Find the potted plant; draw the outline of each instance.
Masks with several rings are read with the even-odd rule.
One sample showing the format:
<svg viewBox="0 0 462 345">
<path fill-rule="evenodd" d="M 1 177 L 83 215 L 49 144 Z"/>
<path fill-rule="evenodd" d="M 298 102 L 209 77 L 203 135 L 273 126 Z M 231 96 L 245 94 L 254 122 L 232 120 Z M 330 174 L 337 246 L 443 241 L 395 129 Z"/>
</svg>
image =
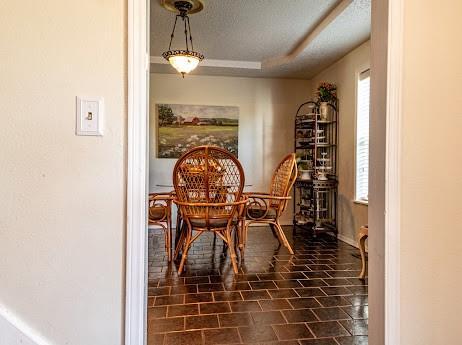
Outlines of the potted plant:
<svg viewBox="0 0 462 345">
<path fill-rule="evenodd" d="M 310 180 L 311 178 L 311 171 L 308 163 L 304 161 L 303 161 L 298 165 L 298 169 L 300 172 L 300 176 L 298 177 L 302 180 Z"/>
<path fill-rule="evenodd" d="M 297 165 L 301 162 L 302 158 L 304 155 L 300 153 L 296 153 L 296 161 Z"/>
<path fill-rule="evenodd" d="M 329 103 L 332 103 L 336 101 L 337 97 L 335 84 L 327 82 L 321 82 L 318 87 L 316 93 L 320 109 L 320 119 L 327 122 L 330 108 L 329 107 Z"/>
</svg>

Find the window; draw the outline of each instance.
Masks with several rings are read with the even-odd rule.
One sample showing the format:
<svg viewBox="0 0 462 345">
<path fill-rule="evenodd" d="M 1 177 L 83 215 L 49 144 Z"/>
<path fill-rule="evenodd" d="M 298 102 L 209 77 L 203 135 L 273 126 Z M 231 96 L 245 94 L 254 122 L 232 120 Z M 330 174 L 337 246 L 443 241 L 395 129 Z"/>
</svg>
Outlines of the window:
<svg viewBox="0 0 462 345">
<path fill-rule="evenodd" d="M 359 74 L 357 89 L 357 110 L 356 133 L 356 185 L 355 197 L 356 201 L 367 203 L 368 199 L 368 184 L 369 162 L 369 115 L 370 93 L 370 70 L 368 69 Z"/>
</svg>

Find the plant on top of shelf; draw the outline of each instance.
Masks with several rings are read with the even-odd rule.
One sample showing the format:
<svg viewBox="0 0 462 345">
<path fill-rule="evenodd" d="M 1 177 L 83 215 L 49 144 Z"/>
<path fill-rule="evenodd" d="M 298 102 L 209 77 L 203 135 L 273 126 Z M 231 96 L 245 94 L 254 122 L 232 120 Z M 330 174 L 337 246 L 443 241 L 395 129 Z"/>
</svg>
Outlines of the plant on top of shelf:
<svg viewBox="0 0 462 345">
<path fill-rule="evenodd" d="M 318 102 L 334 102 L 337 98 L 337 92 L 336 94 L 337 89 L 335 84 L 327 82 L 321 82 L 318 87 L 316 93 L 317 99 L 318 97 Z"/>
<path fill-rule="evenodd" d="M 327 82 L 321 82 L 318 87 L 316 94 L 318 98 L 317 104 L 319 104 L 320 114 L 320 121 L 329 121 L 330 111 L 328 104 L 334 104 L 337 98 L 336 88 L 335 84 Z"/>
</svg>

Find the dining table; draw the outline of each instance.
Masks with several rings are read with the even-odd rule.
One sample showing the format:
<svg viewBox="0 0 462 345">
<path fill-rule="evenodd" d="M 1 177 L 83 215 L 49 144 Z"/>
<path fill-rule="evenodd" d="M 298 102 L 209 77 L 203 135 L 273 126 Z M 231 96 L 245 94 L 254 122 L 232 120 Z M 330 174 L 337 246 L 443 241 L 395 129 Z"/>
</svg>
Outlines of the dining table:
<svg viewBox="0 0 462 345">
<path fill-rule="evenodd" d="M 182 232 L 186 225 L 182 220 L 180 213 L 178 211 L 178 205 L 177 207 L 176 218 L 175 235 L 174 248 L 176 248 L 179 239 Z M 159 189 L 163 189 L 161 190 L 157 190 L 154 192 L 158 193 L 162 193 L 169 194 L 174 193 L 174 185 L 172 184 L 156 184 L 155 186 Z M 254 185 L 250 183 L 245 183 L 243 188 L 247 187 L 251 187 Z"/>
</svg>

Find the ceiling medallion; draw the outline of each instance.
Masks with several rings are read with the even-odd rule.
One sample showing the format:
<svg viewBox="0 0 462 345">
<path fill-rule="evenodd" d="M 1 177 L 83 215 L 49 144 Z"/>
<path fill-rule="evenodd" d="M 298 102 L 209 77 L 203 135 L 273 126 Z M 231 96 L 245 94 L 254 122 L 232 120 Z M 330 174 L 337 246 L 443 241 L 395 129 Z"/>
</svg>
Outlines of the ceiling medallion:
<svg viewBox="0 0 462 345">
<path fill-rule="evenodd" d="M 203 8 L 203 5 L 201 1 L 197 0 L 162 0 L 162 6 L 168 10 L 173 11 L 176 13 L 173 29 L 170 38 L 169 49 L 161 55 L 183 76 L 195 69 L 204 58 L 204 57 L 201 53 L 194 51 L 190 24 L 188 14 L 200 12 Z M 186 46 L 184 50 L 172 50 L 171 47 L 178 19 L 179 18 L 184 22 L 184 30 Z"/>
</svg>

